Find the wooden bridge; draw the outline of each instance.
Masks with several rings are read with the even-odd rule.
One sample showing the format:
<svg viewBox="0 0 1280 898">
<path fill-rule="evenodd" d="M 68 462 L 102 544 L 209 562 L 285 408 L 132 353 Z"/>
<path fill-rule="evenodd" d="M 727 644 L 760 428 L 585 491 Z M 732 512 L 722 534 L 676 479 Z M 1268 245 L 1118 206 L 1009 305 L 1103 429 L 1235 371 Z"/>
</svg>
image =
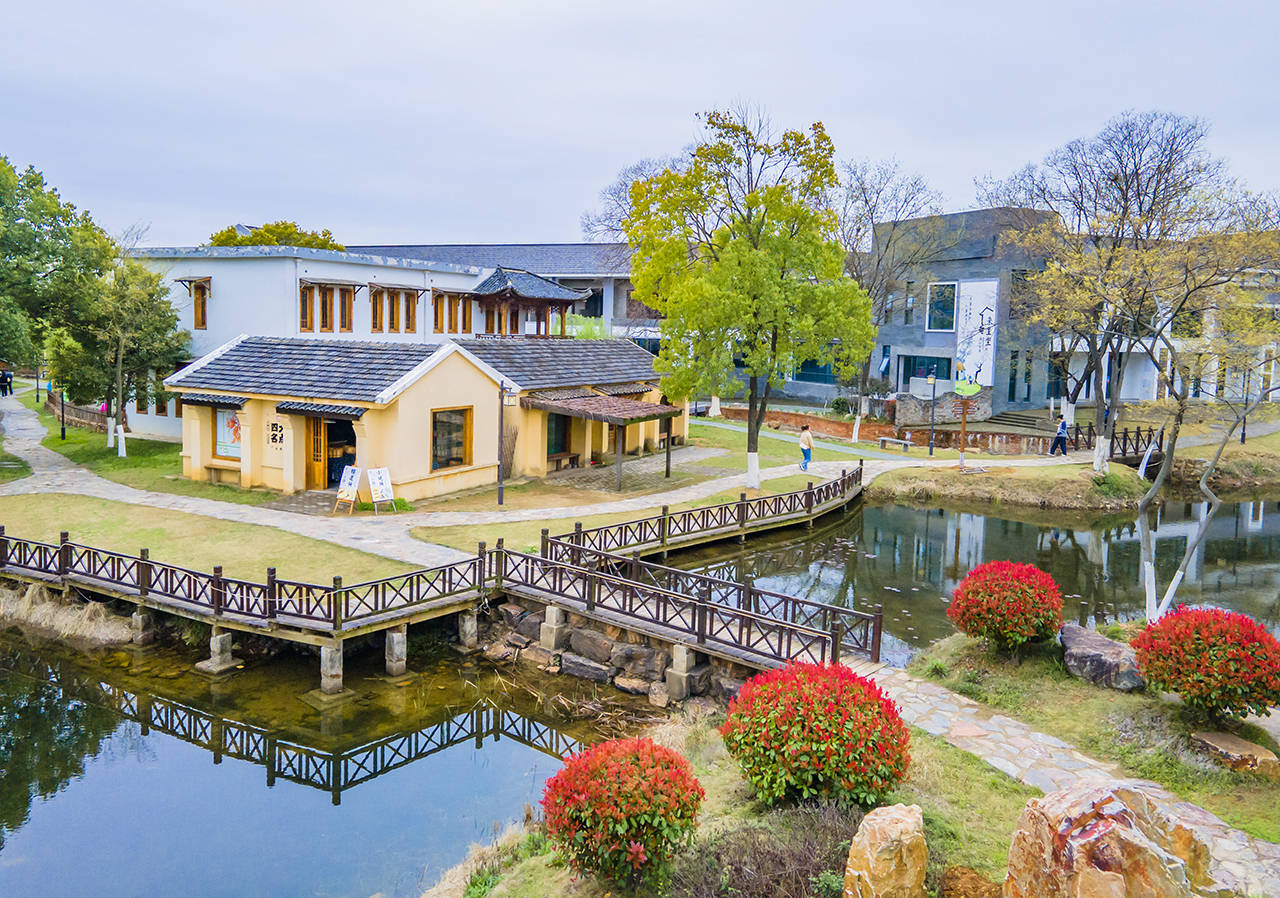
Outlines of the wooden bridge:
<svg viewBox="0 0 1280 898">
<path fill-rule="evenodd" d="M 262 582 L 224 576 L 221 566 L 204 573 L 153 559 L 147 549 L 131 555 L 72 542 L 65 531 L 57 544 L 13 537 L 0 525 L 0 576 L 118 599 L 136 605 L 135 628 L 147 627 L 146 608 L 211 624 L 211 659 L 201 667 L 215 673 L 236 667 L 229 629 L 320 646 L 322 692 L 341 692 L 343 640 L 387 630 L 387 672 L 403 673 L 407 625 L 458 613 L 464 642 L 475 644 L 475 610 L 493 594 L 507 591 L 754 667 L 769 667 L 795 660 L 829 661 L 856 654 L 879 661 L 881 616 L 797 598 L 648 562 L 642 556 L 814 521 L 848 506 L 862 491 L 862 465 L 832 481 L 784 494 L 737 501 L 645 518 L 551 537 L 544 529 L 540 556 L 480 545 L 475 558 L 346 586 L 339 576 L 326 585 L 281 579 L 269 567 Z"/>
</svg>

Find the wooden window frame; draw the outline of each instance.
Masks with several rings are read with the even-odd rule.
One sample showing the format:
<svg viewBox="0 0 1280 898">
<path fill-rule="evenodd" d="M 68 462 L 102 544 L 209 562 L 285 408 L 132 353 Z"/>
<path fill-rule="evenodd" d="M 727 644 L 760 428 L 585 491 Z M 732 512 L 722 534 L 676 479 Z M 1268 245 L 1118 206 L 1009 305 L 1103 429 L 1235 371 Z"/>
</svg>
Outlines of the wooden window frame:
<svg viewBox="0 0 1280 898">
<path fill-rule="evenodd" d="M 134 399 L 135 413 L 139 415 L 149 415 L 150 399 L 147 380 L 145 375 L 137 375 L 135 378 L 134 393 L 135 393 Z"/>
<path fill-rule="evenodd" d="M 514 306 L 509 309 L 508 324 L 508 334 L 515 335 L 521 335 L 523 332 L 523 320 L 521 316 L 521 311 L 519 306 Z"/>
<path fill-rule="evenodd" d="M 168 403 L 166 399 L 162 398 L 163 388 L 163 376 L 157 372 L 154 376 L 154 394 L 155 400 L 154 404 L 154 415 L 168 417 Z"/>
<path fill-rule="evenodd" d="M 404 333 L 417 333 L 417 318 L 416 311 L 418 299 L 418 295 L 417 291 L 410 290 L 404 292 Z"/>
<path fill-rule="evenodd" d="M 485 322 L 485 329 L 484 333 L 489 334 L 497 334 L 497 314 L 495 309 L 491 306 L 484 308 Z"/>
<path fill-rule="evenodd" d="M 433 326 L 434 332 L 438 334 L 445 332 L 445 309 L 446 303 L 444 294 L 433 293 L 432 299 L 433 307 Z"/>
<path fill-rule="evenodd" d="M 306 333 L 314 332 L 315 328 L 315 288 L 310 285 L 302 285 L 299 292 L 299 331 Z"/>
<path fill-rule="evenodd" d="M 339 332 L 348 333 L 353 332 L 354 306 L 354 287 L 339 287 L 337 291 L 338 296 Z"/>
<path fill-rule="evenodd" d="M 399 306 L 400 298 L 400 291 L 392 290 L 386 291 L 387 301 L 387 331 L 390 333 L 400 333 L 400 310 Z"/>
<path fill-rule="evenodd" d="M 370 289 L 370 329 L 372 333 L 381 333 L 383 329 L 382 304 L 384 291 L 382 289 L 374 290 Z"/>
<path fill-rule="evenodd" d="M 207 282 L 195 282 L 190 285 L 193 302 L 193 330 L 207 330 L 207 310 L 209 287 Z"/>
<path fill-rule="evenodd" d="M 459 332 L 459 316 L 460 298 L 456 296 L 450 296 L 448 299 L 448 333 L 455 334 Z"/>
<path fill-rule="evenodd" d="M 431 433 L 429 443 L 431 473 L 445 472 L 473 466 L 474 462 L 473 438 L 474 434 L 474 406 L 456 406 L 431 409 Z M 436 415 L 440 413 L 457 411 L 465 412 L 463 427 L 463 462 L 440 467 L 435 466 L 435 443 Z"/>
<path fill-rule="evenodd" d="M 322 333 L 332 333 L 334 329 L 334 309 L 335 287 L 320 285 L 318 288 L 319 292 L 318 303 L 318 331 Z"/>
<path fill-rule="evenodd" d="M 462 332 L 468 334 L 472 333 L 472 300 L 468 298 L 462 298 Z"/>
</svg>

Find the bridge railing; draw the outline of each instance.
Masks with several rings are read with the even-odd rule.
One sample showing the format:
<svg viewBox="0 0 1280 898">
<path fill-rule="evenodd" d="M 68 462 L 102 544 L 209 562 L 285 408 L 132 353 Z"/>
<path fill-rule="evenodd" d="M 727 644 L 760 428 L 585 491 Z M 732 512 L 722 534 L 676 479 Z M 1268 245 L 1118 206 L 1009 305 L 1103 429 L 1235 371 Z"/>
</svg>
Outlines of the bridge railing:
<svg viewBox="0 0 1280 898">
<path fill-rule="evenodd" d="M 1163 451 L 1165 434 L 1163 426 L 1158 431 L 1149 425 L 1145 430 L 1139 426 L 1130 431 L 1130 428 L 1126 427 L 1113 433 L 1111 448 L 1111 457 L 1120 457 L 1137 456 L 1146 452 L 1148 448 L 1154 445 L 1155 451 Z"/>
</svg>

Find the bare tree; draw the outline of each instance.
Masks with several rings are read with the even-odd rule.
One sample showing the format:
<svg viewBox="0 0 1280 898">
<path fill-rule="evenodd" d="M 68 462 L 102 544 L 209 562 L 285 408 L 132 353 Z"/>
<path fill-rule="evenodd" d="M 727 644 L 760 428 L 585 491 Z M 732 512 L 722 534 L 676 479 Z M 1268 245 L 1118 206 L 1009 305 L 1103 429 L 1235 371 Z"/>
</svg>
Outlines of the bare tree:
<svg viewBox="0 0 1280 898">
<path fill-rule="evenodd" d="M 596 209 L 584 211 L 579 221 L 584 238 L 589 242 L 625 242 L 626 238 L 622 225 L 632 211 L 631 190 L 633 183 L 645 180 L 666 170 L 678 170 L 685 164 L 692 148 L 678 155 L 643 158 L 623 168 L 612 183 L 601 189 L 598 196 L 599 205 Z"/>
</svg>

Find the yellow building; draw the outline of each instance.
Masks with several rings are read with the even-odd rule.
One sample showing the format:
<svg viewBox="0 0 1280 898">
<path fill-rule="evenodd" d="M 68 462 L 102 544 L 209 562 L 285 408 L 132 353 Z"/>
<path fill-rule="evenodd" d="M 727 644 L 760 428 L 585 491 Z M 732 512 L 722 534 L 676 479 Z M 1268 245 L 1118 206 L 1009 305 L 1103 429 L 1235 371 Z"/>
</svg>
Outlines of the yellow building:
<svg viewBox="0 0 1280 898">
<path fill-rule="evenodd" d="M 659 448 L 688 438 L 687 402 L 678 407 L 662 403 L 649 353 L 627 340 L 584 340 L 531 337 L 474 338 L 433 345 L 320 339 L 240 336 L 166 379 L 165 388 L 181 395 L 183 406 L 183 472 L 186 478 L 295 492 L 335 487 L 345 466 L 388 469 L 396 495 L 410 500 L 497 482 L 501 417 L 507 457 L 505 477 L 540 476 L 564 466 L 586 465 L 610 452 L 619 462 L 625 455 Z"/>
</svg>

